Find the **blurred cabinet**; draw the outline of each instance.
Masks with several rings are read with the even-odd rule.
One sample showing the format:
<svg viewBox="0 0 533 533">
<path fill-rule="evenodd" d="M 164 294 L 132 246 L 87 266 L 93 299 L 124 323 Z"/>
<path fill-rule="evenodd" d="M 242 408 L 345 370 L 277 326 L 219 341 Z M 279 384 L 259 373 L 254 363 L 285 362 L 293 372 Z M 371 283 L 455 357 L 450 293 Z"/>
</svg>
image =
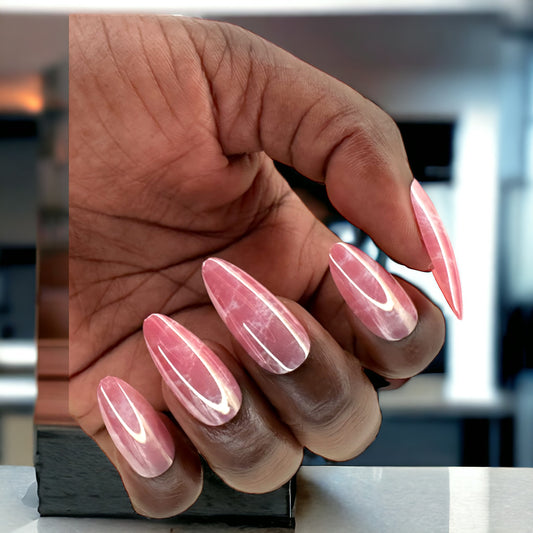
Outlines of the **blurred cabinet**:
<svg viewBox="0 0 533 533">
<path fill-rule="evenodd" d="M 35 424 L 40 425 L 72 424 L 68 411 L 68 67 L 66 63 L 46 72 L 44 76 L 45 109 L 40 118 L 41 139 L 38 168 L 38 307 L 37 333 L 38 347 L 38 397 L 35 410 Z"/>
</svg>

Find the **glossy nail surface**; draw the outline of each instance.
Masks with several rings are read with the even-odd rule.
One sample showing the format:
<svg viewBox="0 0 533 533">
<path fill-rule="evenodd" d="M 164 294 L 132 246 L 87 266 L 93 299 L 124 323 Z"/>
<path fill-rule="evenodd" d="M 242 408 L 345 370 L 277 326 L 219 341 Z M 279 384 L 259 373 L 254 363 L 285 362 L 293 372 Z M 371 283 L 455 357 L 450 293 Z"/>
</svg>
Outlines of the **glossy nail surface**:
<svg viewBox="0 0 533 533">
<path fill-rule="evenodd" d="M 298 368 L 308 356 L 310 348 L 310 341 L 306 331 L 299 322 L 278 299 L 263 286 L 245 272 L 229 262 L 216 258 L 210 258 L 203 263 L 202 275 L 209 295 L 218 313 L 232 334 L 254 360 L 264 369 L 275 374 L 283 374 Z"/>
<path fill-rule="evenodd" d="M 414 329 L 417 323 L 418 315 L 415 307 L 408 295 L 394 277 L 375 261 L 355 247 L 344 243 L 335 243 L 330 250 L 330 270 L 334 281 L 339 291 L 352 311 L 369 330 L 376 335 L 387 340 L 394 341 L 399 340 L 409 335 Z"/>
<path fill-rule="evenodd" d="M 127 383 L 117 377 L 107 376 L 100 381 L 97 391 L 98 404 L 106 427 L 116 447 L 128 462 L 132 469 L 136 471 L 139 475 L 148 478 L 157 477 L 169 469 L 173 462 L 175 453 L 174 442 L 168 430 L 150 403 L 135 389 Z"/>
<path fill-rule="evenodd" d="M 209 348 L 196 336 L 180 324 L 165 315 L 152 314 L 144 322 L 143 330 L 146 343 L 156 367 L 169 387 L 183 405 L 195 418 L 209 426 L 219 426 L 231 420 L 240 409 L 242 398 L 239 386 L 232 374 L 213 351 Z"/>
<path fill-rule="evenodd" d="M 461 319 L 463 309 L 462 294 L 458 269 L 452 246 L 441 219 L 431 200 L 418 181 L 414 179 L 411 185 L 411 201 L 422 239 L 433 265 L 432 272 L 438 285 L 451 308 L 458 318 Z"/>
</svg>

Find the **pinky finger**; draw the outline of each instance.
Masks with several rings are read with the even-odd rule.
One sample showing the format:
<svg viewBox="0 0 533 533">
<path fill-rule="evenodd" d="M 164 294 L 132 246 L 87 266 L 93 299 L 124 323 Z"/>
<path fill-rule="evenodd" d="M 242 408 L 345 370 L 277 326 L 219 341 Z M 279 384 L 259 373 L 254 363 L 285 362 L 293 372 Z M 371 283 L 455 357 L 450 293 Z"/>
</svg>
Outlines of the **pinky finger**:
<svg viewBox="0 0 533 533">
<path fill-rule="evenodd" d="M 97 393 L 99 406 L 105 426 L 94 438 L 118 470 L 133 507 L 137 513 L 153 518 L 163 518 L 176 515 L 184 511 L 196 501 L 202 489 L 202 471 L 199 456 L 184 433 L 165 416 L 158 413 L 138 391 L 119 378 L 109 376 L 101 380 Z"/>
</svg>

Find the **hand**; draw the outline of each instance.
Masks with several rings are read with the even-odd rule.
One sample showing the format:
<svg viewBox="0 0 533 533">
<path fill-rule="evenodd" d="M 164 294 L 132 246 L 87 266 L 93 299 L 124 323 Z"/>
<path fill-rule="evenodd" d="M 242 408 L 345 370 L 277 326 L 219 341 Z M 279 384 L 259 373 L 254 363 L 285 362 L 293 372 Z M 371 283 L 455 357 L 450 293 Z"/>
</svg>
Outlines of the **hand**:
<svg viewBox="0 0 533 533">
<path fill-rule="evenodd" d="M 439 310 L 418 290 L 403 280 L 397 281 L 416 308 L 410 334 L 394 342 L 381 337 L 347 307 L 328 270 L 328 251 L 338 239 L 308 211 L 274 167 L 272 159 L 291 165 L 308 178 L 325 182 L 332 203 L 348 220 L 368 233 L 389 256 L 412 268 L 428 270 L 432 264 L 418 231 L 410 200 L 411 175 L 398 129 L 387 115 L 355 91 L 247 31 L 227 24 L 176 17 L 129 17 L 71 16 L 70 30 L 70 410 L 83 429 L 93 437 L 120 472 L 136 511 L 152 517 L 172 516 L 192 505 L 202 487 L 197 449 L 228 484 L 243 491 L 261 492 L 275 489 L 292 476 L 301 462 L 303 446 L 335 461 L 355 457 L 374 439 L 381 421 L 377 395 L 362 369 L 368 368 L 387 378 L 409 378 L 425 367 L 438 352 L 444 340 L 444 320 Z M 201 277 L 202 262 L 214 255 L 241 268 L 277 296 L 291 313 L 309 341 L 307 358 L 296 370 L 279 375 L 265 370 L 231 335 L 212 306 Z M 190 413 L 161 379 L 143 338 L 142 321 L 153 312 L 170 316 L 205 342 L 229 369 L 243 395 L 232 418 L 217 426 L 206 424 Z M 171 412 L 177 424 L 163 414 L 159 415 L 175 443 L 175 458 L 169 470 L 155 477 L 141 477 L 117 450 L 103 422 L 95 397 L 99 382 L 107 375 L 121 377 L 143 395 L 158 412 Z"/>
</svg>

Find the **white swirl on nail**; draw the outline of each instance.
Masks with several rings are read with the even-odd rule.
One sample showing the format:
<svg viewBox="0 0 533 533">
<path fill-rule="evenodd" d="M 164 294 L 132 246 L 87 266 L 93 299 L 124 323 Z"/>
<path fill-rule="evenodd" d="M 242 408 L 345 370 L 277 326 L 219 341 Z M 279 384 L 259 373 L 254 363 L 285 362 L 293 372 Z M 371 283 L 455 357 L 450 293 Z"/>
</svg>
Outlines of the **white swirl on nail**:
<svg viewBox="0 0 533 533">
<path fill-rule="evenodd" d="M 142 417 L 138 410 L 132 402 L 122 386 L 117 382 L 117 386 L 121 391 L 128 403 L 138 423 L 140 429 L 137 431 L 130 427 L 117 410 L 105 391 L 102 386 L 100 390 L 110 408 L 122 426 L 133 439 L 141 444 L 145 444 L 147 439 L 146 433 Z"/>
<path fill-rule="evenodd" d="M 363 256 L 359 257 L 342 242 L 342 246 L 357 260 L 359 260 L 372 275 L 379 284 L 385 297 L 385 301 L 381 302 L 372 297 L 359 286 L 355 281 L 351 279 L 333 257 L 331 259 L 334 264 L 339 270 L 353 288 L 357 290 L 363 297 L 382 310 L 388 312 L 394 310 L 395 301 L 396 299 L 393 294 L 389 289 L 385 281 L 382 277 L 380 273 L 370 262 L 363 258 Z"/>
<path fill-rule="evenodd" d="M 277 302 L 272 301 L 256 291 L 254 289 L 240 273 L 226 263 L 214 258 L 210 259 L 215 262 L 231 275 L 239 281 L 239 283 L 247 289 L 264 304 L 292 335 L 300 347 L 305 356 L 309 355 L 310 345 L 308 338 L 302 338 L 294 328 L 291 322 L 295 319 Z M 279 364 L 279 360 L 268 350 L 267 351 Z M 247 331 L 251 333 L 250 329 L 245 325 Z M 253 337 L 259 342 L 256 336 L 252 334 Z M 266 348 L 263 343 L 260 343 L 262 347 Z M 280 366 L 287 368 L 285 365 Z"/>
</svg>

